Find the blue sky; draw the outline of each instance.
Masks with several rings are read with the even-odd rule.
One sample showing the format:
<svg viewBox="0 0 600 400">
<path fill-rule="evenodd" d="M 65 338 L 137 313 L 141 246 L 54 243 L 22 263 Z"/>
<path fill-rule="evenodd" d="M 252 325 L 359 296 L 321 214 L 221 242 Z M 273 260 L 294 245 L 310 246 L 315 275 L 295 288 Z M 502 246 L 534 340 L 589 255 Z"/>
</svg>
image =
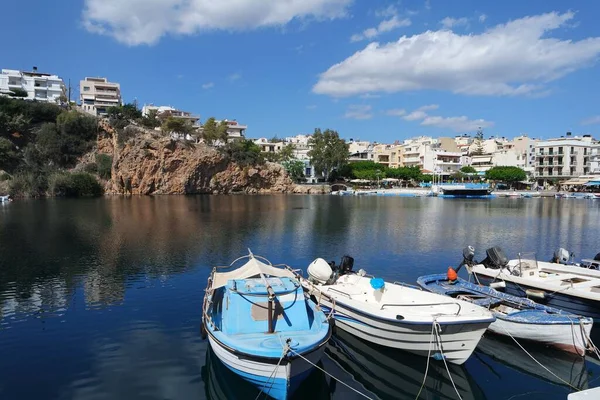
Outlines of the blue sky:
<svg viewBox="0 0 600 400">
<path fill-rule="evenodd" d="M 481 125 L 487 134 L 511 137 L 524 133 L 541 138 L 557 137 L 567 131 L 600 135 L 600 26 L 597 22 L 600 3 L 592 1 L 528 0 L 491 1 L 277 0 L 110 0 L 29 1 L 4 0 L 0 34 L 4 38 L 0 58 L 0 68 L 30 69 L 32 65 L 70 80 L 75 89 L 84 76 L 105 76 L 120 83 L 125 100 L 174 106 L 206 117 L 229 118 L 249 125 L 248 137 L 286 136 L 312 132 L 315 127 L 336 129 L 342 137 L 389 142 L 419 135 L 447 136 L 473 132 Z"/>
</svg>

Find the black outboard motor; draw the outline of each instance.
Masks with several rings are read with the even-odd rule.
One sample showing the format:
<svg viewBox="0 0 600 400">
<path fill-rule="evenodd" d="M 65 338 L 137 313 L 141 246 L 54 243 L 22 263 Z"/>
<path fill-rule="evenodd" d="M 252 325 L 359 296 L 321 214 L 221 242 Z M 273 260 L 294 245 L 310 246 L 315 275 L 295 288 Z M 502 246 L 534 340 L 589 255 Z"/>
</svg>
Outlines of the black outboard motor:
<svg viewBox="0 0 600 400">
<path fill-rule="evenodd" d="M 339 271 L 340 275 L 342 275 L 351 272 L 353 268 L 354 262 L 354 258 L 350 256 L 346 255 L 341 258 L 341 261 L 339 267 Z"/>
<path fill-rule="evenodd" d="M 595 261 L 600 261 L 600 253 L 597 253 L 595 257 L 594 258 Z"/>
<path fill-rule="evenodd" d="M 463 249 L 463 260 L 457 268 L 456 271 L 457 273 L 464 265 L 471 266 L 477 264 L 477 263 L 474 258 L 475 254 L 475 248 L 472 246 L 468 246 Z"/>
<path fill-rule="evenodd" d="M 500 247 L 496 246 L 486 250 L 487 257 L 481 262 L 485 267 L 495 269 L 500 269 L 506 267 L 508 263 L 508 259 Z"/>
</svg>

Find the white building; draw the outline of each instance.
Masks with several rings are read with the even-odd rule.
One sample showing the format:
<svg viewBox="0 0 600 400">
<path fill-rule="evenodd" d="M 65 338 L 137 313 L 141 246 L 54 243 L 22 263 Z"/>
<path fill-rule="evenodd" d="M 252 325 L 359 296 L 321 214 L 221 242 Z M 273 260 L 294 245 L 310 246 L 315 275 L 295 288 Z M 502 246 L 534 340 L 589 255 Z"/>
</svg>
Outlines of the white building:
<svg viewBox="0 0 600 400">
<path fill-rule="evenodd" d="M 175 108 L 171 106 L 156 106 L 152 104 L 144 105 L 142 109 L 142 116 L 148 116 L 151 111 L 155 111 L 158 117 L 165 116 L 170 116 L 175 118 L 179 118 L 188 120 L 194 126 L 198 125 L 200 117 L 193 114 L 189 112 L 180 110 Z"/>
<path fill-rule="evenodd" d="M 424 146 L 422 170 L 434 172 L 439 175 L 445 175 L 449 176 L 459 171 L 462 166 L 461 160 L 462 154 L 461 152 L 450 152 L 437 148 L 433 148 L 430 146 Z"/>
<path fill-rule="evenodd" d="M 105 116 L 109 107 L 122 105 L 122 100 L 120 88 L 120 84 L 118 83 L 109 82 L 107 78 L 95 77 L 86 77 L 85 79 L 80 81 L 80 104 L 82 109 L 86 112 L 95 116 Z"/>
<path fill-rule="evenodd" d="M 521 168 L 530 174 L 534 174 L 535 162 L 535 148 L 537 141 L 521 134 L 521 136 L 515 138 L 507 144 L 505 146 L 506 149 L 512 152 L 516 155 L 516 161 L 515 166 Z"/>
<path fill-rule="evenodd" d="M 594 153 L 598 147 L 598 143 L 592 139 L 591 135 L 585 135 L 581 137 L 576 136 L 572 136 L 571 132 L 567 132 L 566 137 L 557 138 L 538 142 L 536 145 L 535 175 L 538 180 L 542 181 L 550 179 L 564 179 L 590 174 L 592 168 L 596 168 L 594 162 L 597 158 Z"/>
<path fill-rule="evenodd" d="M 228 125 L 227 131 L 228 137 L 228 141 L 238 140 L 243 139 L 245 135 L 245 131 L 247 130 L 247 125 L 240 124 L 235 120 L 228 121 L 230 120 L 224 119 L 226 120 L 216 120 L 217 125 L 222 124 L 220 123 L 224 122 Z"/>
<path fill-rule="evenodd" d="M 285 145 L 286 144 L 282 141 L 276 142 L 272 142 L 270 141 L 266 138 L 260 138 L 253 141 L 256 145 L 258 145 L 263 153 L 274 153 L 272 154 L 278 153 L 282 150 Z"/>
<path fill-rule="evenodd" d="M 29 72 L 25 72 L 17 70 L 2 69 L 0 76 L 0 93 L 7 95 L 11 95 L 11 91 L 15 89 L 20 89 L 26 91 L 28 96 L 23 99 L 45 102 L 61 103 L 61 97 L 66 97 L 66 87 L 63 81 L 59 76 L 45 73 L 41 73 L 37 71 L 37 67 L 33 67 L 33 71 Z"/>
<path fill-rule="evenodd" d="M 349 162 L 366 161 L 374 161 L 374 146 L 378 143 L 372 143 L 368 141 L 362 141 L 350 139 L 348 143 L 349 147 Z"/>
<path fill-rule="evenodd" d="M 304 174 L 306 179 L 308 183 L 317 183 L 320 177 L 316 173 L 313 167 L 310 163 L 310 159 L 308 153 L 311 148 L 309 144 L 310 138 L 311 140 L 311 135 L 300 134 L 295 136 L 290 137 L 286 137 L 284 140 L 285 144 L 291 144 L 295 147 L 293 153 L 295 159 L 304 162 Z"/>
</svg>

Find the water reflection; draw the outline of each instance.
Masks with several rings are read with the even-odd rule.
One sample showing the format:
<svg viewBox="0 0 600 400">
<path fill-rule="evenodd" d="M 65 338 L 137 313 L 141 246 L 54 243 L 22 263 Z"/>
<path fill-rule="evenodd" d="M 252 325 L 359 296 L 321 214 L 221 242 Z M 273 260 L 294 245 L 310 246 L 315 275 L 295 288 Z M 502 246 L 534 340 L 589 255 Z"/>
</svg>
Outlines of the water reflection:
<svg viewBox="0 0 600 400">
<path fill-rule="evenodd" d="M 412 282 L 421 274 L 437 272 L 459 261 L 462 247 L 472 243 L 480 253 L 494 245 L 501 245 L 509 256 L 522 251 L 535 251 L 545 260 L 558 247 L 565 247 L 582 257 L 598 253 L 600 202 L 545 199 L 495 199 L 487 202 L 424 198 L 308 196 L 167 196 L 78 200 L 19 201 L 0 207 L 0 370 L 0 398 L 131 398 L 142 392 L 144 398 L 204 398 L 205 387 L 199 371 L 204 362 L 206 344 L 198 339 L 202 295 L 211 266 L 231 261 L 250 249 L 276 263 L 284 262 L 303 269 L 316 257 L 339 260 L 340 255 L 349 254 L 356 258 L 355 266 L 388 279 Z M 389 352 L 378 352 L 377 359 L 350 339 L 345 346 L 336 341 L 323 361 L 324 368 L 361 391 L 372 390 L 382 397 L 392 397 L 397 389 L 409 397 L 423 377 L 424 364 L 404 354 L 392 357 Z M 454 374 L 465 398 L 497 398 L 506 398 L 533 389 L 548 393 L 546 398 L 565 398 L 566 388 L 551 392 L 557 382 L 522 368 L 527 364 L 522 360 L 511 366 L 516 357 L 509 346 L 490 356 L 484 348 Z M 561 375 L 572 370 L 573 384 L 594 386 L 590 373 L 598 374 L 599 367 L 586 362 L 564 363 L 555 357 Z M 320 375 L 313 384 L 323 398 L 354 398 L 355 392 Z M 434 369 L 434 378 L 427 381 L 429 396 L 448 396 L 445 373 Z M 401 378 L 391 375 L 394 368 L 404 371 Z M 370 364 L 368 368 L 356 367 L 355 361 Z M 39 384 L 31 386 L 32 375 Z"/>
</svg>

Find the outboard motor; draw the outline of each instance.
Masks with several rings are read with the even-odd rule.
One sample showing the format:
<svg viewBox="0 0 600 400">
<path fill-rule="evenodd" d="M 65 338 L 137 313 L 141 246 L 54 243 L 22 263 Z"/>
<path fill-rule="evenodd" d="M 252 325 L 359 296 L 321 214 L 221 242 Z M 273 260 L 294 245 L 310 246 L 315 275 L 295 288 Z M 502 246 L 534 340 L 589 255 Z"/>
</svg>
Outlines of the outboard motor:
<svg viewBox="0 0 600 400">
<path fill-rule="evenodd" d="M 320 284 L 326 284 L 332 277 L 333 271 L 330 265 L 325 260 L 321 258 L 317 258 L 308 266 L 307 271 L 309 276 L 309 280 L 315 283 Z"/>
<path fill-rule="evenodd" d="M 487 257 L 481 262 L 485 267 L 495 269 L 500 269 L 506 267 L 508 263 L 508 259 L 500 247 L 496 246 L 486 250 Z"/>
<path fill-rule="evenodd" d="M 569 265 L 571 256 L 570 254 L 567 250 L 563 248 L 558 248 L 554 253 L 553 257 L 551 261 L 553 263 L 557 263 L 565 265 Z"/>
<path fill-rule="evenodd" d="M 350 256 L 346 255 L 341 258 L 341 261 L 339 267 L 339 275 L 343 275 L 352 271 L 354 263 L 354 258 Z"/>
<path fill-rule="evenodd" d="M 595 261 L 600 261 L 600 253 L 597 253 L 595 257 L 594 258 Z"/>
<path fill-rule="evenodd" d="M 463 249 L 463 260 L 460 264 L 456 270 L 457 273 L 464 265 L 471 266 L 477 263 L 474 258 L 475 254 L 475 248 L 472 246 L 468 246 Z"/>
</svg>

